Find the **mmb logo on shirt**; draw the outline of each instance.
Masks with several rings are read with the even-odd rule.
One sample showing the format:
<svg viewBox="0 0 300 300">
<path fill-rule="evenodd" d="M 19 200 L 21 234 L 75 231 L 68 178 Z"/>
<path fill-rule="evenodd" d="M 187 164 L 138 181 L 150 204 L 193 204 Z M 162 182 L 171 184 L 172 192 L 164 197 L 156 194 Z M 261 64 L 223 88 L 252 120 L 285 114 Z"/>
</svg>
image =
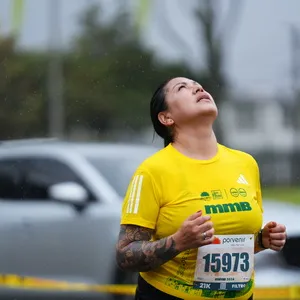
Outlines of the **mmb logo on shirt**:
<svg viewBox="0 0 300 300">
<path fill-rule="evenodd" d="M 204 205 L 206 214 L 215 214 L 224 213 L 235 212 L 246 211 L 250 211 L 253 209 L 252 208 L 249 202 L 237 202 L 233 203 L 229 203 L 214 205 Z"/>
</svg>

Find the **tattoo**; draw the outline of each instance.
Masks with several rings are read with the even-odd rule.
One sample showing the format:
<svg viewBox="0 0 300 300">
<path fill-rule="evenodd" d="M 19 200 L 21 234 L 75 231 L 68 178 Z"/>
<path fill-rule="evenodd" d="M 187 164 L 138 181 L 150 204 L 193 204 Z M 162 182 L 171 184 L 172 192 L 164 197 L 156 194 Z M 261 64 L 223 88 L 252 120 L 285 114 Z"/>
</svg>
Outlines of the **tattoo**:
<svg viewBox="0 0 300 300">
<path fill-rule="evenodd" d="M 118 265 L 121 269 L 141 272 L 153 270 L 176 256 L 180 253 L 175 248 L 175 242 L 172 237 L 168 237 L 155 241 L 150 241 L 153 233 L 152 229 L 142 227 L 133 225 L 122 225 L 120 229 L 119 238 L 117 246 L 117 261 Z"/>
</svg>

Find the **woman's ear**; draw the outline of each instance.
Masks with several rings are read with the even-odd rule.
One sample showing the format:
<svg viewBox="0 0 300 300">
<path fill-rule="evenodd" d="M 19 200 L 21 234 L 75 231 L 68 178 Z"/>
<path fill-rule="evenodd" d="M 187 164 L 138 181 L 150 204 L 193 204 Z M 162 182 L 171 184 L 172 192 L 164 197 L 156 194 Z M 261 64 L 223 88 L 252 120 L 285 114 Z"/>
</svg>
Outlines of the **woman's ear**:
<svg viewBox="0 0 300 300">
<path fill-rule="evenodd" d="M 160 112 L 158 115 L 158 120 L 165 126 L 170 126 L 174 125 L 174 121 L 171 117 L 169 112 L 163 111 L 165 112 Z"/>
</svg>

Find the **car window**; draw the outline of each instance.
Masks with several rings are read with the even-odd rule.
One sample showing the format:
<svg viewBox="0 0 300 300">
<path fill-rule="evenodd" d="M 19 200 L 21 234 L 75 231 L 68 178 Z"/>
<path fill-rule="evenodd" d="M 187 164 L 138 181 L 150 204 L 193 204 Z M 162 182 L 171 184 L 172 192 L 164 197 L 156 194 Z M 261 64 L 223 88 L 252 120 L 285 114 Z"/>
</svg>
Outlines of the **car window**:
<svg viewBox="0 0 300 300">
<path fill-rule="evenodd" d="M 10 160 L 0 161 L 0 198 L 5 199 L 18 199 L 22 197 L 22 191 L 23 193 L 21 182 L 21 164 L 19 160 L 12 159 Z"/>
<path fill-rule="evenodd" d="M 115 190 L 121 197 L 124 197 L 131 178 L 139 164 L 141 163 L 144 157 L 125 158 L 113 157 L 114 158 L 107 157 L 103 158 L 87 157 L 88 160 L 94 167 L 107 181 Z"/>
<path fill-rule="evenodd" d="M 49 199 L 48 190 L 50 186 L 57 183 L 68 182 L 75 182 L 84 185 L 80 179 L 71 168 L 62 162 L 54 159 L 49 158 L 33 158 L 31 159 L 24 159 L 24 168 L 23 195 L 23 199 Z"/>
<path fill-rule="evenodd" d="M 55 159 L 47 158 L 19 158 L 17 159 L 10 159 L 0 160 L 0 199 L 9 200 L 50 200 L 48 193 L 48 190 L 51 185 L 64 182 L 75 182 L 80 184 L 88 191 L 89 201 L 94 201 L 97 199 L 90 190 L 77 174 L 67 165 Z"/>
</svg>

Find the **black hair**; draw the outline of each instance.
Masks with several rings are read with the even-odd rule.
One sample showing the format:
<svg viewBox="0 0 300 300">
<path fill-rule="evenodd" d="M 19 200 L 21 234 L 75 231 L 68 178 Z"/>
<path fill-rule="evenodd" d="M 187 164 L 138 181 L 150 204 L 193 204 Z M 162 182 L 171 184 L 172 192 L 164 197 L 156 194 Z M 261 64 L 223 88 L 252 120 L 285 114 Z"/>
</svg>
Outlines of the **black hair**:
<svg viewBox="0 0 300 300">
<path fill-rule="evenodd" d="M 165 147 L 167 146 L 174 141 L 173 138 L 171 131 L 168 127 L 164 125 L 159 121 L 158 116 L 159 113 L 164 111 L 168 108 L 166 100 L 166 87 L 167 83 L 172 79 L 167 80 L 161 84 L 159 86 L 154 93 L 151 100 L 150 105 L 150 113 L 151 119 L 155 132 L 162 138 L 163 138 Z"/>
</svg>

